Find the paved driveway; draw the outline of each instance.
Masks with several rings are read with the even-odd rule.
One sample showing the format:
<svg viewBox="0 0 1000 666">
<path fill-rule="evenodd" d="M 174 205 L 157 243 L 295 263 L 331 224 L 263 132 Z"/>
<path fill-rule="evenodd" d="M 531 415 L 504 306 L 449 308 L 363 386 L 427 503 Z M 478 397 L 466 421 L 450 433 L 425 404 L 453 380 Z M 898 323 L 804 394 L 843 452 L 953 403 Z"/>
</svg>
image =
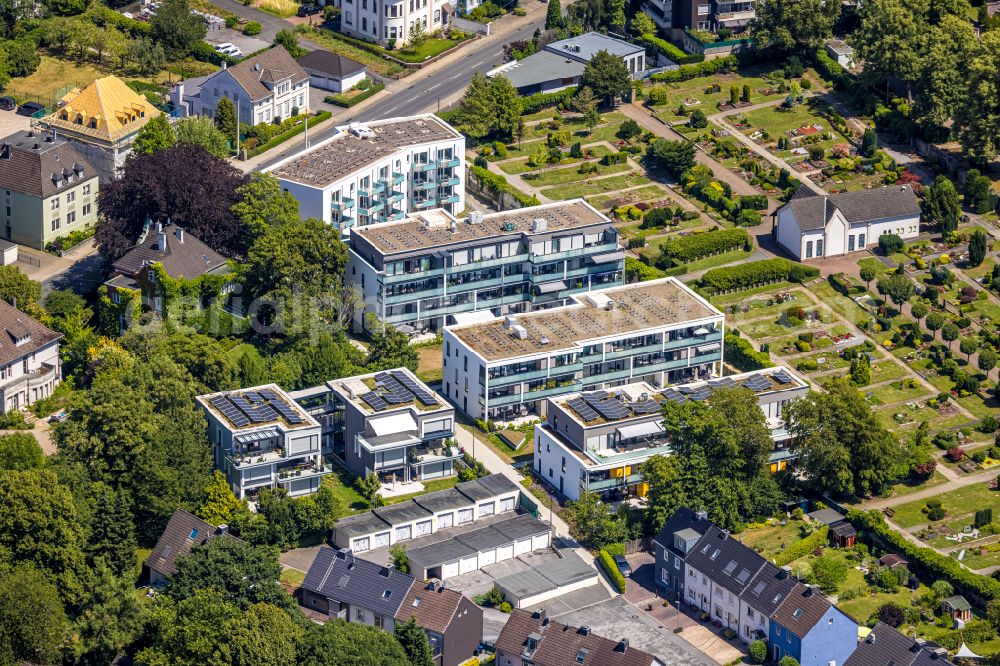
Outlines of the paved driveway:
<svg viewBox="0 0 1000 666">
<path fill-rule="evenodd" d="M 642 552 L 626 557 L 632 570 L 632 576 L 626 579 L 626 587 L 625 596 L 628 601 L 637 605 L 657 597 L 657 593 L 655 585 L 655 559 L 652 554 Z"/>
</svg>

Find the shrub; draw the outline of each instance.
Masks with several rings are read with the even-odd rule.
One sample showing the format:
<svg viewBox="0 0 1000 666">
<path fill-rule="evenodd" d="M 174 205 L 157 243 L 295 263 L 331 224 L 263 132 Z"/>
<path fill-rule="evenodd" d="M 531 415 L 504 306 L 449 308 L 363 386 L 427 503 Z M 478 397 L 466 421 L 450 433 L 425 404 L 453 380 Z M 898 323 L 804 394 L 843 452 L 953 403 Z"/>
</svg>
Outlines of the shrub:
<svg viewBox="0 0 1000 666">
<path fill-rule="evenodd" d="M 904 242 L 902 238 L 895 234 L 885 234 L 879 237 L 879 248 L 886 256 L 903 251 L 904 246 Z"/>
<path fill-rule="evenodd" d="M 954 447 L 949 449 L 946 454 L 950 461 L 955 462 L 959 462 L 965 458 L 965 451 L 960 447 Z"/>
<path fill-rule="evenodd" d="M 741 229 L 719 229 L 689 236 L 678 236 L 670 239 L 661 245 L 665 254 L 675 261 L 685 263 L 738 248 L 747 246 L 750 242 L 748 233 Z"/>
<path fill-rule="evenodd" d="M 647 47 L 647 52 L 653 55 L 660 53 L 673 62 L 678 65 L 685 65 L 704 61 L 704 55 L 700 54 L 689 54 L 673 44 L 652 34 L 641 35 L 638 41 Z"/>
<path fill-rule="evenodd" d="M 829 527 L 824 525 L 820 527 L 804 538 L 781 551 L 774 559 L 776 566 L 780 567 L 808 554 L 827 543 L 828 533 Z"/>
<path fill-rule="evenodd" d="M 260 23 L 255 21 L 249 21 L 244 27 L 243 31 L 245 35 L 252 36 L 258 35 L 262 32 L 262 27 Z"/>
<path fill-rule="evenodd" d="M 674 83 L 702 77 L 712 76 L 718 73 L 733 71 L 739 67 L 739 59 L 734 55 L 730 55 L 723 58 L 708 60 L 692 65 L 682 66 L 675 70 L 654 74 L 650 79 L 660 82 Z"/>
<path fill-rule="evenodd" d="M 894 602 L 888 602 L 880 607 L 877 612 L 878 619 L 882 622 L 894 628 L 897 628 L 902 625 L 905 619 L 904 609 L 898 604 Z"/>
<path fill-rule="evenodd" d="M 987 455 L 985 451 L 976 451 L 971 456 L 972 460 L 978 464 L 981 464 L 985 462 Z"/>
<path fill-rule="evenodd" d="M 820 271 L 813 267 L 804 265 L 782 258 L 774 258 L 714 269 L 706 272 L 699 282 L 700 286 L 721 293 L 747 289 L 784 280 L 795 282 L 803 282 L 818 276 Z"/>
<path fill-rule="evenodd" d="M 748 656 L 752 663 L 757 664 L 763 664 L 767 657 L 767 644 L 762 640 L 759 639 L 752 642 L 748 647 Z"/>
<path fill-rule="evenodd" d="M 613 557 L 608 548 L 604 548 L 599 551 L 598 557 L 598 561 L 607 576 L 611 579 L 612 583 L 619 593 L 624 593 L 626 588 L 625 580 L 614 561 Z"/>
<path fill-rule="evenodd" d="M 755 350 L 750 342 L 727 330 L 724 339 L 724 356 L 728 362 L 741 371 L 748 371 L 774 366 L 768 353 Z"/>
<path fill-rule="evenodd" d="M 992 508 L 978 509 L 975 514 L 974 525 L 978 529 L 993 522 L 993 515 Z"/>
<path fill-rule="evenodd" d="M 988 415 L 981 420 L 977 428 L 981 433 L 989 434 L 997 431 L 999 425 L 997 418 L 991 415 Z"/>
<path fill-rule="evenodd" d="M 780 659 L 778 666 L 800 666 L 799 661 L 793 657 L 786 655 Z"/>
<path fill-rule="evenodd" d="M 539 93 L 522 98 L 522 114 L 529 115 L 538 112 L 545 108 L 557 106 L 566 103 L 569 99 L 575 95 L 577 88 L 574 86 L 561 91 L 550 93 Z"/>
<path fill-rule="evenodd" d="M 474 166 L 471 169 L 472 175 L 477 181 L 481 188 L 491 193 L 495 196 L 499 197 L 501 193 L 506 193 L 511 195 L 523 206 L 538 206 L 540 203 L 537 197 L 527 195 L 511 186 L 504 177 L 493 173 L 482 167 Z"/>
</svg>

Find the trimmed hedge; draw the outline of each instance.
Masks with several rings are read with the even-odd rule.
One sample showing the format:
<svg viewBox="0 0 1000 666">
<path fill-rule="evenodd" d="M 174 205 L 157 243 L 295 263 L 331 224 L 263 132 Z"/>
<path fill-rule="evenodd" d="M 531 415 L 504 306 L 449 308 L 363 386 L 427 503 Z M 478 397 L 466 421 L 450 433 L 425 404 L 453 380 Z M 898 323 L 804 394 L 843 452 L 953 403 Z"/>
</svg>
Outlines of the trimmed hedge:
<svg viewBox="0 0 1000 666">
<path fill-rule="evenodd" d="M 846 69 L 826 53 L 825 47 L 821 47 L 817 49 L 814 58 L 814 63 L 817 70 L 820 75 L 834 83 L 835 88 L 844 88 L 848 86 L 853 82 L 855 77 Z"/>
<path fill-rule="evenodd" d="M 708 256 L 718 254 L 735 249 L 748 246 L 750 236 L 742 229 L 719 229 L 689 236 L 677 236 L 661 244 L 662 252 L 677 263 L 690 262 Z"/>
<path fill-rule="evenodd" d="M 709 270 L 699 281 L 701 287 L 719 293 L 748 289 L 780 281 L 804 282 L 819 275 L 818 269 L 782 258 L 776 258 Z"/>
<path fill-rule="evenodd" d="M 625 579 L 615 563 L 612 555 L 607 548 L 599 550 L 598 558 L 598 562 L 608 576 L 619 593 L 624 594 L 626 589 L 626 584 Z"/>
<path fill-rule="evenodd" d="M 252 149 L 247 151 L 248 158 L 253 157 L 273 148 L 305 131 L 307 125 L 313 126 L 330 118 L 333 114 L 328 111 L 322 111 L 313 116 L 307 118 L 305 122 L 299 124 L 287 131 L 274 137 L 265 143 Z"/>
<path fill-rule="evenodd" d="M 324 101 L 341 107 L 350 108 L 369 98 L 384 89 L 385 85 L 380 82 L 373 85 L 367 90 L 356 96 L 349 98 L 345 98 L 341 95 L 330 95 L 325 97 Z"/>
<path fill-rule="evenodd" d="M 930 548 L 920 547 L 906 540 L 896 531 L 888 526 L 881 514 L 876 511 L 865 512 L 853 510 L 847 513 L 848 519 L 860 533 L 862 538 L 870 543 L 874 540 L 879 545 L 904 557 L 909 563 L 909 568 L 919 577 L 929 578 L 934 580 L 943 579 L 951 583 L 957 594 L 962 594 L 978 606 L 984 607 L 989 601 L 1000 598 L 1000 582 L 993 578 L 976 574 L 966 569 L 955 559 L 940 554 Z"/>
<path fill-rule="evenodd" d="M 776 566 L 780 567 L 811 553 L 817 548 L 821 547 L 827 544 L 829 527 L 824 525 L 813 532 L 813 533 L 782 551 L 773 559 Z"/>
<path fill-rule="evenodd" d="M 490 192 L 499 198 L 500 194 L 505 192 L 513 197 L 523 206 L 527 207 L 540 205 L 540 201 L 537 197 L 530 195 L 524 193 L 510 185 L 508 181 L 502 176 L 493 173 L 484 168 L 475 165 L 471 167 L 471 172 L 473 176 L 479 183 L 482 188 Z"/>
<path fill-rule="evenodd" d="M 655 74 L 651 76 L 652 81 L 665 82 L 679 82 L 701 77 L 710 76 L 722 72 L 727 72 L 736 70 L 739 64 L 738 59 L 735 55 L 730 55 L 723 58 L 708 60 L 692 65 L 682 66 L 678 69 Z"/>
<path fill-rule="evenodd" d="M 549 93 L 538 93 L 522 98 L 522 115 L 529 115 L 551 106 L 557 106 L 569 100 L 576 93 L 576 87 L 574 86 L 560 91 Z"/>
<path fill-rule="evenodd" d="M 647 47 L 648 51 L 661 53 L 667 58 L 678 65 L 686 65 L 702 62 L 706 59 L 703 54 L 688 54 L 680 48 L 675 45 L 652 34 L 641 35 L 638 41 Z"/>
<path fill-rule="evenodd" d="M 750 342 L 731 332 L 727 332 L 724 337 L 724 359 L 739 370 L 745 372 L 774 366 L 768 353 L 755 350 Z"/>
</svg>

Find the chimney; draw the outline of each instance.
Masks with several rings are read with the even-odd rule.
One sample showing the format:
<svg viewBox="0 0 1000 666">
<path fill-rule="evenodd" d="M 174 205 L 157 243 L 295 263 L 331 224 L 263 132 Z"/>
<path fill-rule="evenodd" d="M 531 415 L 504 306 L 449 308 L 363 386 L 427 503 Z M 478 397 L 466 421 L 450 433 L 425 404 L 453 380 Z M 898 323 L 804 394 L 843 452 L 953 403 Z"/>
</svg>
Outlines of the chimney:
<svg viewBox="0 0 1000 666">
<path fill-rule="evenodd" d="M 229 529 L 227 524 L 221 524 L 216 528 L 215 533 L 218 537 L 228 533 Z"/>
<path fill-rule="evenodd" d="M 380 576 L 388 578 L 391 574 L 391 568 L 388 566 L 386 566 L 381 568 L 379 572 Z"/>
<path fill-rule="evenodd" d="M 701 510 L 703 511 L 699 511 L 695 512 L 695 516 L 696 520 L 707 520 L 708 516 L 707 511 Z"/>
<path fill-rule="evenodd" d="M 227 62 L 224 58 L 221 63 L 221 66 L 222 70 L 228 69 L 227 68 Z"/>
<path fill-rule="evenodd" d="M 589 626 L 580 626 L 577 630 L 577 634 L 584 636 L 589 636 L 591 632 L 591 630 Z"/>
<path fill-rule="evenodd" d="M 434 592 L 436 589 L 436 585 L 435 581 L 431 581 L 427 584 L 426 589 L 429 591 Z"/>
<path fill-rule="evenodd" d="M 167 234 L 162 231 L 158 231 L 157 238 L 157 250 L 161 252 L 165 252 L 167 248 Z"/>
<path fill-rule="evenodd" d="M 722 540 L 726 540 L 729 536 L 731 531 L 727 530 L 722 530 L 720 535 L 720 539 Z"/>
<path fill-rule="evenodd" d="M 175 235 L 179 242 L 183 244 L 184 242 L 184 232 L 183 228 L 177 227 L 175 231 Z"/>
<path fill-rule="evenodd" d="M 805 590 L 803 594 L 804 597 L 808 598 L 813 596 L 814 592 L 814 587 L 811 585 L 807 585 Z"/>
<path fill-rule="evenodd" d="M 35 135 L 34 131 L 35 130 L 31 129 L 27 132 L 26 137 L 29 138 L 33 138 Z"/>
<path fill-rule="evenodd" d="M 624 653 L 628 650 L 629 643 L 628 639 L 622 638 L 616 646 L 615 649 L 616 652 Z"/>
</svg>

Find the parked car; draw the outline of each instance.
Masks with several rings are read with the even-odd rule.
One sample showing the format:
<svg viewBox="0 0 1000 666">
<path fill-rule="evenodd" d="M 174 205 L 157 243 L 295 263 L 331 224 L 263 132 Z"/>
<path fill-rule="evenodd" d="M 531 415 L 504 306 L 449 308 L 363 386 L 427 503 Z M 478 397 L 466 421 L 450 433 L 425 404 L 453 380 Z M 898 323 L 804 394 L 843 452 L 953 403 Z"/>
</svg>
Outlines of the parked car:
<svg viewBox="0 0 1000 666">
<path fill-rule="evenodd" d="M 49 419 L 50 423 L 59 423 L 65 420 L 68 416 L 68 411 L 61 411 L 53 415 Z"/>
<path fill-rule="evenodd" d="M 227 54 L 233 58 L 243 58 L 244 56 L 243 52 L 239 48 L 234 46 Z"/>
<path fill-rule="evenodd" d="M 215 46 L 215 52 L 225 52 L 230 49 L 234 48 L 234 45 L 230 43 L 220 43 Z"/>
<path fill-rule="evenodd" d="M 16 109 L 17 105 L 14 99 L 8 96 L 3 96 L 5 97 L 0 97 L 0 109 L 8 111 L 12 111 Z"/>
<path fill-rule="evenodd" d="M 632 572 L 631 568 L 628 562 L 625 557 L 617 554 L 614 558 L 615 563 L 622 574 L 626 578 L 631 576 Z"/>
<path fill-rule="evenodd" d="M 315 4 L 306 4 L 300 6 L 296 16 L 303 17 L 314 15 L 319 13 L 323 10 L 321 7 Z"/>
<path fill-rule="evenodd" d="M 17 109 L 17 114 L 24 116 L 32 116 L 36 113 L 43 110 L 45 108 L 42 104 L 34 102 L 26 102 Z"/>
</svg>

